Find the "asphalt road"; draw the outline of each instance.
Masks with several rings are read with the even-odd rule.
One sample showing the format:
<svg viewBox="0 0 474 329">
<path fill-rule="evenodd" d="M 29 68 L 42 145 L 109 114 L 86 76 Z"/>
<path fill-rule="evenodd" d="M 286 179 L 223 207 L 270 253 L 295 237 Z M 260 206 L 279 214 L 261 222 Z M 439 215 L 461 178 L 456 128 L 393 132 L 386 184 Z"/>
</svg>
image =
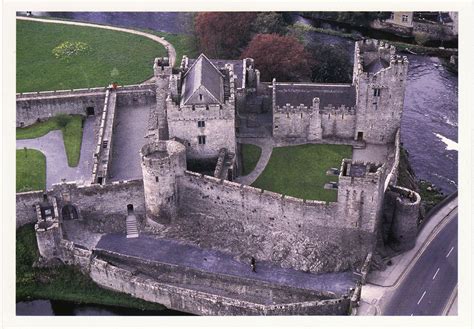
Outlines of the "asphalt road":
<svg viewBox="0 0 474 329">
<path fill-rule="evenodd" d="M 396 289 L 389 303 L 384 308 L 383 315 L 411 315 L 415 316 L 420 315 L 441 315 L 447 303 L 449 298 L 457 284 L 458 279 L 458 216 L 457 212 L 431 242 L 407 275 Z"/>
</svg>

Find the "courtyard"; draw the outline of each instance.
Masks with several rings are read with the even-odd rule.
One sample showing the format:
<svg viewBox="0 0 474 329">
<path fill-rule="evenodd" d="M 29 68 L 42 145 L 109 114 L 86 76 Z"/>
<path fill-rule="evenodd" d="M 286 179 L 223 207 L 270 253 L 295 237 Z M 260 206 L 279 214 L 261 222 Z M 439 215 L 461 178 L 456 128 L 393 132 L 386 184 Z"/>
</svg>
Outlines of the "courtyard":
<svg viewBox="0 0 474 329">
<path fill-rule="evenodd" d="M 297 146 L 277 147 L 273 149 L 269 162 L 262 173 L 251 186 L 295 197 L 311 200 L 318 200 L 332 202 L 337 201 L 337 190 L 329 190 L 324 188 L 324 184 L 329 182 L 338 180 L 337 176 L 329 176 L 325 173 L 331 168 L 335 168 L 339 169 L 343 158 L 351 158 L 352 150 L 351 146 L 341 145 L 306 144 Z"/>
</svg>

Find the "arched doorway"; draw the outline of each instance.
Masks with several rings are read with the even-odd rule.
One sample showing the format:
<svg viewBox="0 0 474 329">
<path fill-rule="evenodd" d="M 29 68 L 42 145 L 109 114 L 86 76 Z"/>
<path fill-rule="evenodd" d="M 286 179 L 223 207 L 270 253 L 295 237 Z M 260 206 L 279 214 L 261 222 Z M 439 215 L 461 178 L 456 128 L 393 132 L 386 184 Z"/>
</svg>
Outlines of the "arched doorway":
<svg viewBox="0 0 474 329">
<path fill-rule="evenodd" d="M 76 207 L 72 205 L 68 204 L 68 205 L 63 206 L 62 211 L 62 219 L 65 220 L 71 220 L 78 219 L 78 213 Z"/>
</svg>

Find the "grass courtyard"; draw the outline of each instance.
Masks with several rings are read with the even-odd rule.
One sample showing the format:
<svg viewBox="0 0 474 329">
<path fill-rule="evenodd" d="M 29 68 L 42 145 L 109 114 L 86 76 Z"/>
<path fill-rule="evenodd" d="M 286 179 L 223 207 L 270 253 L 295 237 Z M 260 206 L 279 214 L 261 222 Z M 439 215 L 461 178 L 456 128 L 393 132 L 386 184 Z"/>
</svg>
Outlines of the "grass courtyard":
<svg viewBox="0 0 474 329">
<path fill-rule="evenodd" d="M 39 257 L 33 224 L 28 224 L 19 228 L 16 232 L 16 300 L 19 301 L 39 299 L 46 299 L 70 301 L 81 303 L 85 303 L 110 305 L 134 308 L 146 310 L 161 310 L 165 309 L 163 305 L 148 302 L 138 299 L 132 297 L 123 293 L 114 292 L 101 288 L 97 285 L 88 277 L 72 266 L 65 265 L 49 268 L 36 268 L 32 265 Z"/>
<path fill-rule="evenodd" d="M 255 145 L 249 144 L 242 144 L 241 154 L 242 158 L 242 176 L 248 175 L 249 173 L 253 171 L 261 155 L 261 148 Z"/>
<path fill-rule="evenodd" d="M 33 125 L 23 128 L 16 128 L 16 139 L 30 139 L 40 137 L 45 135 L 52 130 L 61 130 L 63 134 L 63 138 L 69 165 L 71 167 L 77 166 L 79 161 L 82 141 L 82 136 L 83 130 L 82 123 L 84 119 L 81 115 L 68 115 L 60 114 L 46 121 L 33 124 Z"/>
<path fill-rule="evenodd" d="M 312 200 L 331 201 L 337 201 L 337 191 L 324 189 L 324 184 L 331 181 L 336 181 L 339 179 L 334 176 L 327 176 L 326 171 L 332 167 L 340 168 L 342 158 L 351 158 L 352 150 L 351 146 L 341 145 L 329 145 L 307 144 L 298 146 L 280 147 L 274 148 L 268 164 L 264 171 L 251 186 L 295 197 Z"/>
<path fill-rule="evenodd" d="M 16 151 L 16 192 L 24 192 L 34 190 L 41 190 L 45 188 L 46 182 L 46 158 L 40 151 L 32 149 L 21 149 Z"/>
<path fill-rule="evenodd" d="M 165 56 L 166 52 L 165 48 L 160 44 L 144 37 L 127 33 L 96 28 L 64 25 L 19 20 L 16 24 L 17 30 L 17 92 L 21 92 L 107 86 L 111 81 L 116 81 L 120 84 L 133 84 L 142 82 L 153 75 L 153 62 L 155 57 Z M 57 58 L 53 50 L 66 42 L 72 43 L 80 46 L 73 48 L 59 48 L 64 56 Z"/>
</svg>

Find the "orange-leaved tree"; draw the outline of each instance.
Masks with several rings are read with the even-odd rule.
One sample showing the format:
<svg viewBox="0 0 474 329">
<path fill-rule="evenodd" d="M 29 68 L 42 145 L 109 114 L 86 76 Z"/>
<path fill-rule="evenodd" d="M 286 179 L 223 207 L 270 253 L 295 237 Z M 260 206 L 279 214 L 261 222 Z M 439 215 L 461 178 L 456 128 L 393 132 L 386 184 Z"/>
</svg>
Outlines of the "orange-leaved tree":
<svg viewBox="0 0 474 329">
<path fill-rule="evenodd" d="M 202 12 L 197 15 L 195 19 L 195 30 L 201 51 L 211 58 L 221 58 L 228 59 L 240 57 L 241 50 L 248 42 L 251 36 L 252 24 L 258 14 L 254 12 Z"/>
<path fill-rule="evenodd" d="M 244 51 L 241 57 L 244 58 L 249 57 L 254 59 L 256 68 L 260 70 L 262 81 L 269 81 L 275 77 L 278 81 L 308 81 L 310 74 L 309 57 L 304 47 L 296 38 L 288 36 L 283 36 L 276 34 L 256 34 Z"/>
</svg>

